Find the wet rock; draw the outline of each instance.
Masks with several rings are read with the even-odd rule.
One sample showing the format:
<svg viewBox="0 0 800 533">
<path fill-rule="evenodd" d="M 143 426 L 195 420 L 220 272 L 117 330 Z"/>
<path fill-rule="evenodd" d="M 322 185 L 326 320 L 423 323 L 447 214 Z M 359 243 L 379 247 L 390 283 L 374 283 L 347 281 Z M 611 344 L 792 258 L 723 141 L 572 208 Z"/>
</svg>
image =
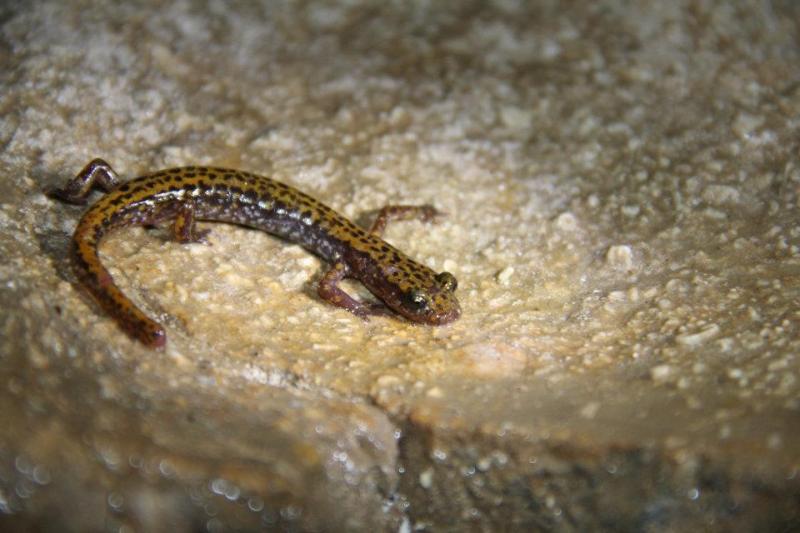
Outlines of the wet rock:
<svg viewBox="0 0 800 533">
<path fill-rule="evenodd" d="M 0 424 L 0 529 L 59 530 L 495 531 L 500 530 L 793 530 L 800 524 L 800 343 L 797 324 L 800 168 L 797 140 L 798 9 L 793 3 L 677 6 L 443 3 L 396 6 L 358 3 L 127 3 L 103 7 L 68 1 L 0 6 L 0 181 Z M 361 223 L 386 203 L 432 203 L 448 215 L 431 226 L 413 220 L 389 225 L 386 239 L 427 265 L 456 274 L 464 316 L 451 325 L 432 329 L 381 316 L 366 323 L 319 300 L 315 292 L 324 264 L 303 250 L 256 231 L 208 222 L 209 244 L 178 245 L 163 228 L 121 229 L 102 242 L 101 255 L 121 289 L 168 330 L 167 348 L 153 352 L 130 340 L 80 290 L 69 266 L 67 242 L 83 209 L 50 201 L 41 190 L 62 183 L 96 155 L 107 159 L 125 178 L 177 164 L 215 164 L 268 174 L 310 193 Z M 365 289 L 350 283 L 347 290 L 368 299 Z"/>
</svg>

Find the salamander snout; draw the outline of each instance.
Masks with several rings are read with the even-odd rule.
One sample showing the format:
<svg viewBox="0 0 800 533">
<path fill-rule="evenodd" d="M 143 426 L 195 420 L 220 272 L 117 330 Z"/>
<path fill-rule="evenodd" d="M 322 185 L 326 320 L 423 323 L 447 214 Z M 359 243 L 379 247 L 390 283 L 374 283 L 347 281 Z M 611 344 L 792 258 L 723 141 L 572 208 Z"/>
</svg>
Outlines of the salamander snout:
<svg viewBox="0 0 800 533">
<path fill-rule="evenodd" d="M 434 282 L 426 288 L 413 288 L 405 294 L 402 309 L 398 310 L 411 321 L 433 325 L 442 325 L 458 319 L 461 313 L 458 301 L 454 293 L 457 287 L 456 278 L 447 271 L 434 275 Z"/>
</svg>

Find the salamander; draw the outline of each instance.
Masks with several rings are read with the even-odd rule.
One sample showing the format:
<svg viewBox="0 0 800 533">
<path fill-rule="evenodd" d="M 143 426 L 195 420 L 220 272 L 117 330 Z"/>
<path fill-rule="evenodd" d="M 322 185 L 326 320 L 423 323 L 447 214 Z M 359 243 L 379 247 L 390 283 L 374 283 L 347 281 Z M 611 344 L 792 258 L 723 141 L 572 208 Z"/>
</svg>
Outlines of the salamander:
<svg viewBox="0 0 800 533">
<path fill-rule="evenodd" d="M 174 238 L 181 243 L 204 241 L 208 230 L 200 231 L 195 227 L 198 220 L 232 223 L 261 230 L 299 244 L 332 265 L 318 283 L 318 294 L 324 300 L 365 319 L 370 315 L 386 313 L 386 307 L 416 324 L 440 325 L 455 321 L 461 314 L 456 294 L 457 280 L 450 272 L 437 272 L 410 258 L 380 238 L 389 220 L 415 218 L 428 221 L 440 214 L 432 205 L 399 205 L 383 207 L 369 230 L 363 229 L 320 201 L 282 182 L 252 173 L 223 168 L 192 166 L 157 171 L 123 183 L 110 165 L 101 159 L 94 159 L 63 187 L 45 191 L 49 196 L 68 203 L 85 205 L 93 188 L 100 188 L 106 193 L 84 213 L 76 227 L 71 243 L 74 270 L 78 280 L 96 302 L 132 337 L 152 348 L 164 347 L 166 340 L 165 329 L 136 306 L 117 286 L 99 258 L 98 247 L 103 237 L 112 231 L 126 226 L 158 224 L 171 221 Z M 367 304 L 353 298 L 338 286 L 344 278 L 355 278 L 386 305 Z"/>
</svg>

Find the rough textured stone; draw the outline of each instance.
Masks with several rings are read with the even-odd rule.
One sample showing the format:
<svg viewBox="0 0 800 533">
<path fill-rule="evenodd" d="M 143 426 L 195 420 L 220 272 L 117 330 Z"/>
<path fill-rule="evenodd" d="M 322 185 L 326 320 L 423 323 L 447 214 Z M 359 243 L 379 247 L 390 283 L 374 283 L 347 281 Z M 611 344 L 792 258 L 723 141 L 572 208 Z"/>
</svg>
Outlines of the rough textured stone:
<svg viewBox="0 0 800 533">
<path fill-rule="evenodd" d="M 790 530 L 800 528 L 800 343 L 798 328 L 800 140 L 800 11 L 794 2 L 481 2 L 390 4 L 379 2 L 132 2 L 104 6 L 71 0 L 0 5 L 0 282 L 0 528 L 55 530 L 532 530 Z M 44 198 L 42 188 L 62 183 L 92 157 L 103 156 L 125 177 L 181 164 L 216 164 L 269 174 L 311 193 L 358 220 L 386 203 L 434 203 L 449 215 L 436 226 L 407 221 L 390 226 L 387 239 L 428 265 L 457 275 L 464 316 L 451 326 L 430 329 L 383 317 L 365 323 L 318 300 L 314 288 L 324 266 L 302 249 L 243 228 L 210 223 L 210 246 L 171 243 L 162 229 L 129 229 L 113 235 L 102 245 L 103 258 L 123 290 L 169 329 L 167 350 L 154 353 L 129 340 L 79 291 L 66 259 L 67 241 L 81 211 Z"/>
</svg>

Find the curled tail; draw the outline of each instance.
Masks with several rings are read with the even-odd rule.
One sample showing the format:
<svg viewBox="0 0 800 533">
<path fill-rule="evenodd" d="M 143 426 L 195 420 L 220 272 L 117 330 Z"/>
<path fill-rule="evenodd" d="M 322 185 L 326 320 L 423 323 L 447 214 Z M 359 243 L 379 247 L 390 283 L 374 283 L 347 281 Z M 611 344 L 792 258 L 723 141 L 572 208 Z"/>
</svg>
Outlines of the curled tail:
<svg viewBox="0 0 800 533">
<path fill-rule="evenodd" d="M 92 222 L 92 210 L 90 210 L 79 223 L 72 241 L 72 250 L 75 272 L 81 284 L 101 307 L 116 320 L 119 325 L 127 334 L 152 348 L 164 347 L 166 340 L 166 334 L 162 326 L 143 313 L 119 288 L 108 271 L 101 263 L 98 251 L 98 245 L 103 233 L 103 226 Z"/>
</svg>

